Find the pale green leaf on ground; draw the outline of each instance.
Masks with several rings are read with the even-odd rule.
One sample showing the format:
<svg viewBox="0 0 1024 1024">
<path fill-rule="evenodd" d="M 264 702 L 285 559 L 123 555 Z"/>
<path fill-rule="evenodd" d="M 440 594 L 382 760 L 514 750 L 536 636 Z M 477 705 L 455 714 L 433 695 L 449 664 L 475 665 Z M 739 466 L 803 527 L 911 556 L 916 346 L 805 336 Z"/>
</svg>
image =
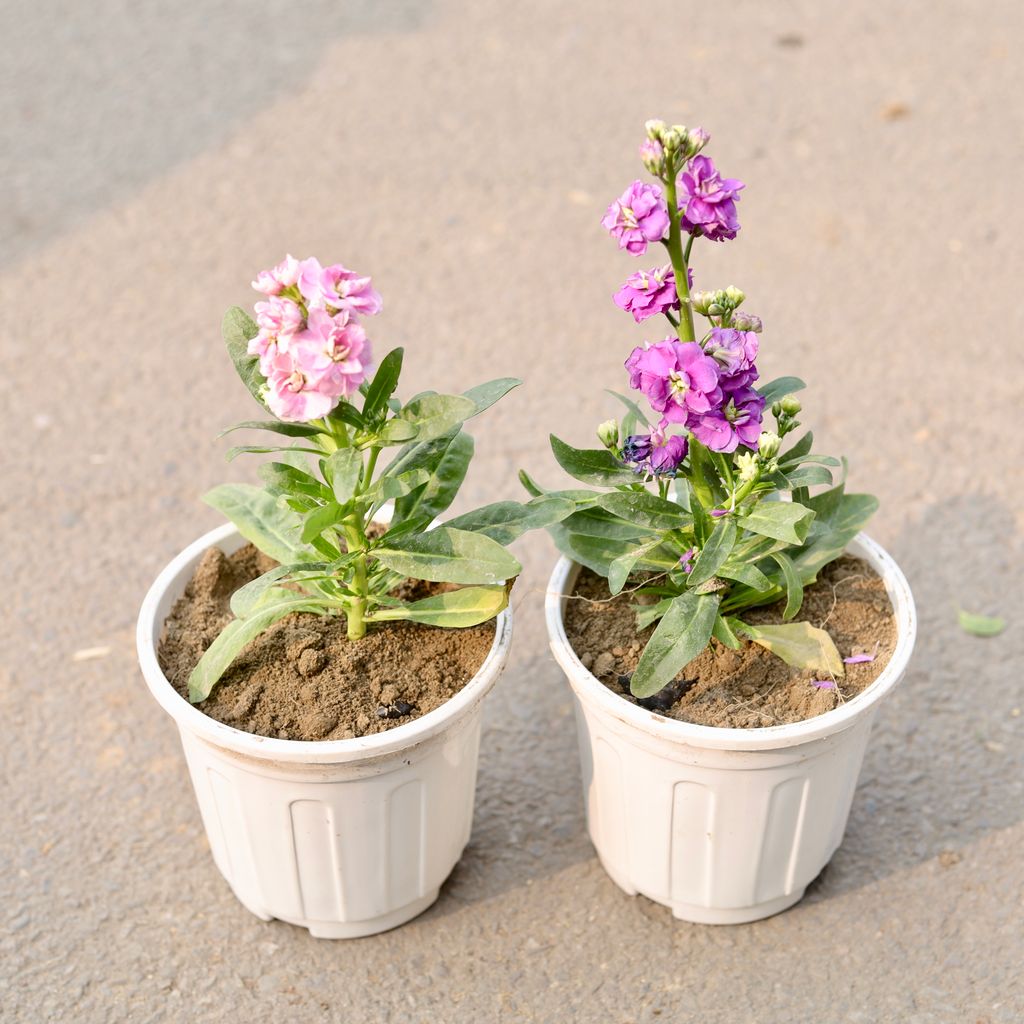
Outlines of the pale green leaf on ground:
<svg viewBox="0 0 1024 1024">
<path fill-rule="evenodd" d="M 972 635 L 980 637 L 993 637 L 1001 633 L 1007 627 L 1004 619 L 1000 617 L 991 617 L 970 612 L 960 609 L 958 613 L 958 622 L 961 629 Z"/>
</svg>

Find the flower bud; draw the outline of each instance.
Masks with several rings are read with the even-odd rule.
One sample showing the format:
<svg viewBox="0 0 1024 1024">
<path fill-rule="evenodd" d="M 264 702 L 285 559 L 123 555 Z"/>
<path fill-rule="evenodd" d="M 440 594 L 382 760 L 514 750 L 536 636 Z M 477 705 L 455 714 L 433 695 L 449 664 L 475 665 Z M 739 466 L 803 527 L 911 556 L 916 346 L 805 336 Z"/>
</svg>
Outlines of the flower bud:
<svg viewBox="0 0 1024 1024">
<path fill-rule="evenodd" d="M 710 134 L 700 127 L 688 131 L 686 139 L 686 152 L 687 158 L 697 155 L 707 144 L 710 140 Z"/>
<path fill-rule="evenodd" d="M 794 416 L 800 413 L 802 406 L 799 400 L 791 396 L 787 396 L 786 398 L 782 399 L 780 404 L 782 412 L 789 416 Z"/>
<path fill-rule="evenodd" d="M 745 299 L 745 294 L 740 289 L 733 286 L 729 286 L 724 290 L 724 294 L 731 307 L 735 308 L 742 304 Z"/>
<path fill-rule="evenodd" d="M 597 434 L 598 438 L 605 447 L 611 450 L 618 448 L 619 438 L 619 425 L 617 421 L 613 419 L 601 423 L 597 429 Z"/>
<path fill-rule="evenodd" d="M 664 172 L 664 151 L 662 145 L 656 140 L 647 139 L 639 146 L 639 155 L 644 166 L 652 175 L 659 176 Z"/>
<path fill-rule="evenodd" d="M 762 459 L 766 461 L 770 461 L 778 454 L 781 444 L 781 440 L 779 436 L 773 432 L 765 431 L 760 434 L 758 442 L 758 451 Z"/>
<path fill-rule="evenodd" d="M 666 151 L 670 154 L 674 154 L 683 146 L 687 132 L 686 126 L 678 125 L 674 125 L 668 128 L 663 128 L 660 140 Z"/>
<path fill-rule="evenodd" d="M 664 121 L 656 119 L 652 119 L 645 122 L 645 128 L 649 141 L 660 141 L 666 126 Z"/>
<path fill-rule="evenodd" d="M 715 293 L 707 291 L 696 291 L 691 293 L 690 298 L 691 304 L 694 310 L 703 315 L 709 315 L 709 310 L 715 298 Z"/>
<path fill-rule="evenodd" d="M 746 483 L 756 479 L 759 474 L 758 456 L 753 452 L 744 452 L 736 456 L 735 461 L 735 466 L 738 471 L 739 479 L 742 483 Z"/>
<path fill-rule="evenodd" d="M 732 316 L 731 326 L 738 330 L 743 331 L 757 333 L 761 333 L 763 326 L 761 319 L 757 316 L 749 313 L 741 312 L 737 312 Z"/>
</svg>

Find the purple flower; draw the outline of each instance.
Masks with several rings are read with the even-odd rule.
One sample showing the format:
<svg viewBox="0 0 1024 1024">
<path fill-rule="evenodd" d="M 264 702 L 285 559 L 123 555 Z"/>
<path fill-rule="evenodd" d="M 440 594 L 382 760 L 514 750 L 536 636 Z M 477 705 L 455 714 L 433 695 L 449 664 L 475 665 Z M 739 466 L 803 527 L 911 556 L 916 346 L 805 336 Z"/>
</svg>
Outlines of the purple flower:
<svg viewBox="0 0 1024 1024">
<path fill-rule="evenodd" d="M 677 193 L 681 219 L 681 229 L 692 234 L 698 231 L 711 240 L 734 239 L 740 227 L 735 206 L 738 192 L 746 186 L 738 179 L 723 179 L 710 158 L 701 155 L 693 157 L 677 178 Z"/>
<path fill-rule="evenodd" d="M 701 415 L 691 428 L 698 440 L 712 451 L 730 453 L 736 450 L 740 443 L 753 450 L 757 450 L 765 399 L 751 388 L 745 387 L 725 393 L 725 400 L 719 407 Z"/>
<path fill-rule="evenodd" d="M 641 391 L 656 411 L 662 414 L 666 423 L 689 423 L 697 416 L 709 412 L 720 404 L 723 396 L 719 384 L 719 369 L 715 360 L 707 356 L 696 342 L 680 342 L 669 337 L 653 346 L 636 347 L 624 365 L 630 374 L 630 386 Z"/>
<path fill-rule="evenodd" d="M 646 252 L 648 243 L 661 240 L 668 233 L 669 221 L 668 212 L 660 188 L 635 180 L 619 198 L 610 205 L 601 223 L 618 240 L 620 249 L 625 249 L 633 255 L 641 255 Z"/>
<path fill-rule="evenodd" d="M 757 380 L 759 375 L 754 362 L 758 354 L 759 342 L 757 334 L 751 331 L 742 331 L 732 328 L 715 327 L 711 330 L 709 339 L 704 343 L 704 352 L 719 364 L 722 377 L 721 381 L 723 388 L 734 390 L 750 386 Z"/>
<path fill-rule="evenodd" d="M 679 558 L 679 565 L 683 570 L 687 574 L 691 573 L 693 568 L 692 562 L 698 553 L 697 548 L 691 547 Z"/>
<path fill-rule="evenodd" d="M 634 470 L 639 473 L 650 472 L 659 476 L 674 475 L 688 452 L 688 444 L 686 438 L 679 435 L 666 435 L 663 430 L 667 424 L 663 422 L 649 434 L 633 435 L 626 439 L 622 448 L 622 459 L 633 466 Z"/>
<path fill-rule="evenodd" d="M 661 267 L 635 273 L 628 278 L 613 298 L 616 304 L 622 309 L 631 313 L 637 323 L 668 310 L 679 310 L 680 304 L 675 287 L 674 274 L 670 263 Z M 692 287 L 692 271 L 687 273 Z"/>
</svg>

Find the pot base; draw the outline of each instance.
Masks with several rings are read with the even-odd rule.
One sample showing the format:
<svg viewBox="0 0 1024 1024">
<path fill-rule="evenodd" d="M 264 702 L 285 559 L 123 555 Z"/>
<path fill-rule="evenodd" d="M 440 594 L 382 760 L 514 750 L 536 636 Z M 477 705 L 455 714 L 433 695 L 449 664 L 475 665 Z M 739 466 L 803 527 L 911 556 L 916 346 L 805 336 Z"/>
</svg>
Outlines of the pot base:
<svg viewBox="0 0 1024 1024">
<path fill-rule="evenodd" d="M 366 920 L 350 922 L 293 920 L 281 918 L 286 923 L 307 929 L 312 937 L 327 939 L 346 939 L 368 937 L 403 925 L 428 909 L 438 898 L 440 889 L 428 894 L 384 915 Z M 250 911 L 265 919 L 274 920 L 257 912 L 253 907 L 247 907 Z"/>
<path fill-rule="evenodd" d="M 801 900 L 806 889 L 800 889 L 792 893 L 754 906 L 735 908 L 718 908 L 692 904 L 676 904 L 670 906 L 673 916 L 677 919 L 692 923 L 710 925 L 738 925 L 763 919 L 787 910 Z"/>
</svg>

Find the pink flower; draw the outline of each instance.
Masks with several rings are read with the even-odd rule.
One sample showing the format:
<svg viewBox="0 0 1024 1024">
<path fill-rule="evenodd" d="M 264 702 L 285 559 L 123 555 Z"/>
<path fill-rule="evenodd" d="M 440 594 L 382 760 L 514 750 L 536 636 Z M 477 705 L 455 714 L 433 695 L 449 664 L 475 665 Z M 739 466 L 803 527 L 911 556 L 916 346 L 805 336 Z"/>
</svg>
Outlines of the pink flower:
<svg viewBox="0 0 1024 1024">
<path fill-rule="evenodd" d="M 300 265 L 298 261 L 289 254 L 280 263 L 270 270 L 260 271 L 251 285 L 254 289 L 267 295 L 278 295 L 285 288 L 297 283 Z"/>
<path fill-rule="evenodd" d="M 666 423 L 693 423 L 697 416 L 708 412 L 720 405 L 723 397 L 719 384 L 719 369 L 715 360 L 707 356 L 696 342 L 681 342 L 668 338 L 652 346 L 636 347 L 624 365 L 630 374 L 630 386 L 643 392 L 654 409 L 662 414 Z"/>
<path fill-rule="evenodd" d="M 660 188 L 635 180 L 622 195 L 609 206 L 601 223 L 619 241 L 619 247 L 636 256 L 645 253 L 649 242 L 658 241 L 666 236 L 669 226 L 668 212 Z"/>
<path fill-rule="evenodd" d="M 382 297 L 372 286 L 370 277 L 358 275 L 338 263 L 324 268 L 314 256 L 302 262 L 298 280 L 298 286 L 310 309 L 332 309 L 373 316 L 382 310 Z"/>
<path fill-rule="evenodd" d="M 265 301 L 255 303 L 256 321 L 261 330 L 280 339 L 287 338 L 302 328 L 304 321 L 303 310 L 291 299 L 274 296 Z M 288 348 L 285 343 L 282 348 Z"/>
<path fill-rule="evenodd" d="M 640 323 L 650 317 L 669 310 L 679 310 L 680 304 L 675 287 L 674 274 L 670 263 L 658 268 L 653 268 L 648 271 L 640 271 L 630 276 L 613 298 L 617 306 L 633 315 L 635 322 Z M 689 283 L 692 287 L 692 272 L 688 271 Z"/>
<path fill-rule="evenodd" d="M 677 175 L 677 194 L 682 230 L 692 234 L 698 231 L 710 239 L 717 241 L 735 238 L 740 228 L 735 204 L 738 199 L 738 192 L 746 186 L 737 179 L 723 179 L 710 158 L 701 155 L 692 158 L 685 169 Z"/>
</svg>

